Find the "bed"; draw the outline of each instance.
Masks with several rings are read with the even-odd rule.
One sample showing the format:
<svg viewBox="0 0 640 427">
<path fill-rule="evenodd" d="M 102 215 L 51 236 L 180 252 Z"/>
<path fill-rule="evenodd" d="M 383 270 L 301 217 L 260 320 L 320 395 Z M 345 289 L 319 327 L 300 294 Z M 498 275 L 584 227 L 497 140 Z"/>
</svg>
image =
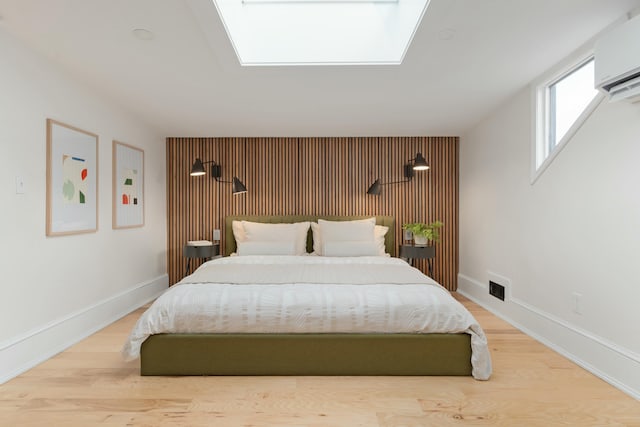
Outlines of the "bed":
<svg viewBox="0 0 640 427">
<path fill-rule="evenodd" d="M 367 253 L 352 257 L 350 251 L 360 252 L 364 249 L 351 241 L 334 243 L 325 233 L 324 253 L 320 253 L 313 239 L 320 224 L 329 229 L 341 226 L 342 221 L 366 221 L 356 217 L 272 216 L 268 217 L 231 217 L 226 220 L 224 254 L 237 251 L 240 255 L 209 261 L 163 294 L 139 319 L 123 348 L 124 357 L 130 360 L 140 356 L 142 375 L 472 375 L 476 379 L 487 380 L 491 373 L 491 364 L 485 335 L 471 314 L 442 287 L 400 259 Z M 301 248 L 295 247 L 296 254 L 267 255 L 251 251 L 264 251 L 263 246 L 235 240 L 233 227 L 242 221 L 248 227 L 247 223 L 300 224 L 306 221 L 315 222 L 314 230 L 305 231 L 303 246 L 304 253 L 314 251 L 315 255 L 299 255 Z M 379 227 L 388 227 L 390 232 L 376 238 L 381 251 L 395 255 L 394 220 L 390 217 L 375 217 L 376 233 Z M 279 243 L 268 248 L 275 251 L 294 249 Z"/>
</svg>

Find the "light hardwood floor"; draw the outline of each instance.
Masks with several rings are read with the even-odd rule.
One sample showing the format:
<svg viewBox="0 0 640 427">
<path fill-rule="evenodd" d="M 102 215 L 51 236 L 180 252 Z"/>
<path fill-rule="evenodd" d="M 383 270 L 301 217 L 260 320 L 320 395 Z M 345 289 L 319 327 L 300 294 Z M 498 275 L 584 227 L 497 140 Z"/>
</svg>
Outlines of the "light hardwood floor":
<svg viewBox="0 0 640 427">
<path fill-rule="evenodd" d="M 488 335 L 495 373 L 489 381 L 483 382 L 465 377 L 139 377 L 137 362 L 124 363 L 118 354 L 126 336 L 142 310 L 138 310 L 35 368 L 0 386 L 0 426 L 282 426 L 439 426 L 462 425 L 487 426 L 640 426 L 640 403 L 530 338 L 466 299 L 457 296 L 477 318 Z"/>
</svg>

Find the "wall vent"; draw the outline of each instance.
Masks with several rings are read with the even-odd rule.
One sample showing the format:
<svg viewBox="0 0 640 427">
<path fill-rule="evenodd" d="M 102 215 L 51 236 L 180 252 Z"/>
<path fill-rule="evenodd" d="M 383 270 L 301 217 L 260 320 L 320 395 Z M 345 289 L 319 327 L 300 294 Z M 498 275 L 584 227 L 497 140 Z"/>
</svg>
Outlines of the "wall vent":
<svg viewBox="0 0 640 427">
<path fill-rule="evenodd" d="M 505 287 L 495 282 L 491 281 L 489 281 L 489 293 L 493 296 L 503 301 L 505 300 Z"/>
</svg>

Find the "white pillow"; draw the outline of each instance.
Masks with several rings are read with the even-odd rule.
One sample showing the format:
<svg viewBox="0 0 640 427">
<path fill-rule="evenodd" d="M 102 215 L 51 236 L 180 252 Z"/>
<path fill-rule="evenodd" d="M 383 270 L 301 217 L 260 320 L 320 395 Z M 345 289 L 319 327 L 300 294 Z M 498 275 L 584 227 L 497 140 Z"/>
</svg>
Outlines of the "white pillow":
<svg viewBox="0 0 640 427">
<path fill-rule="evenodd" d="M 324 243 L 323 248 L 323 256 L 342 257 L 373 256 L 379 255 L 379 249 L 377 243 L 370 241 L 369 242 L 363 241 L 329 241 Z"/>
<path fill-rule="evenodd" d="M 246 241 L 246 234 L 244 230 L 244 228 L 241 221 L 232 220 L 232 229 L 235 241 L 238 243 Z"/>
<path fill-rule="evenodd" d="M 382 256 L 386 255 L 385 238 L 386 233 L 389 231 L 389 227 L 385 226 L 376 225 L 374 228 L 374 240 L 377 246 L 378 250 L 378 255 Z"/>
<path fill-rule="evenodd" d="M 295 243 L 292 241 L 266 241 L 246 241 L 237 243 L 237 256 L 256 255 L 296 255 L 295 250 Z"/>
<path fill-rule="evenodd" d="M 388 254 L 386 254 L 385 240 L 385 236 L 389 229 L 389 227 L 385 226 L 375 225 L 374 230 L 374 240 L 377 245 L 378 249 L 378 253 L 376 255 L 384 256 Z M 320 226 L 316 223 L 312 221 L 311 225 L 313 241 L 313 250 L 316 255 L 322 255 L 323 251 L 322 248 L 323 248 L 320 231 Z"/>
<path fill-rule="evenodd" d="M 349 221 L 330 221 L 319 219 L 317 226 L 312 226 L 313 239 L 314 243 L 314 252 L 318 255 L 324 255 L 323 250 L 324 243 L 331 241 L 373 241 L 374 237 L 375 217 L 366 219 Z"/>
<path fill-rule="evenodd" d="M 369 218 L 369 219 L 349 221 L 330 221 L 319 219 L 318 224 L 320 227 L 321 240 L 325 241 L 369 241 L 373 240 L 373 232 L 375 225 L 375 218 Z"/>
<path fill-rule="evenodd" d="M 318 224 L 314 222 L 310 224 L 312 232 L 313 249 L 313 253 L 318 254 L 316 255 L 321 255 L 321 251 L 322 245 L 320 237 L 320 228 Z"/>
<path fill-rule="evenodd" d="M 276 223 L 278 224 L 266 223 L 258 223 L 246 221 L 240 221 L 244 230 L 246 242 L 293 242 L 294 246 L 294 255 L 306 255 L 306 247 L 307 235 L 310 224 L 309 222 L 303 222 L 288 224 Z"/>
</svg>

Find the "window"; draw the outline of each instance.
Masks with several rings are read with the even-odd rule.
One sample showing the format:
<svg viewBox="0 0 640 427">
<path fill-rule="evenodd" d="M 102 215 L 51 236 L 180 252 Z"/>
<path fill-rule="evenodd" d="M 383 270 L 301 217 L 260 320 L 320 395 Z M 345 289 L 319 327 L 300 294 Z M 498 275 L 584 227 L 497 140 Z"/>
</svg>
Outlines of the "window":
<svg viewBox="0 0 640 427">
<path fill-rule="evenodd" d="M 535 121 L 533 142 L 534 146 L 532 164 L 532 184 L 537 179 L 565 145 L 573 136 L 594 110 L 603 98 L 594 87 L 594 60 L 592 55 L 571 62 L 552 73 L 545 76 L 535 88 Z"/>
<path fill-rule="evenodd" d="M 212 0 L 220 16 L 241 65 L 248 66 L 341 65 L 382 64 L 401 64 L 431 0 L 225 0 Z M 201 21 L 204 30 L 207 35 L 213 25 Z M 200 13 L 196 11 L 196 16 L 210 16 L 210 13 Z M 202 1 L 202 9 L 210 2 Z"/>
<path fill-rule="evenodd" d="M 587 63 L 581 65 L 548 87 L 549 96 L 548 121 L 549 125 L 547 138 L 550 152 L 554 149 L 566 134 L 568 130 L 599 92 L 593 88 L 594 78 L 594 61 L 592 57 Z"/>
</svg>

